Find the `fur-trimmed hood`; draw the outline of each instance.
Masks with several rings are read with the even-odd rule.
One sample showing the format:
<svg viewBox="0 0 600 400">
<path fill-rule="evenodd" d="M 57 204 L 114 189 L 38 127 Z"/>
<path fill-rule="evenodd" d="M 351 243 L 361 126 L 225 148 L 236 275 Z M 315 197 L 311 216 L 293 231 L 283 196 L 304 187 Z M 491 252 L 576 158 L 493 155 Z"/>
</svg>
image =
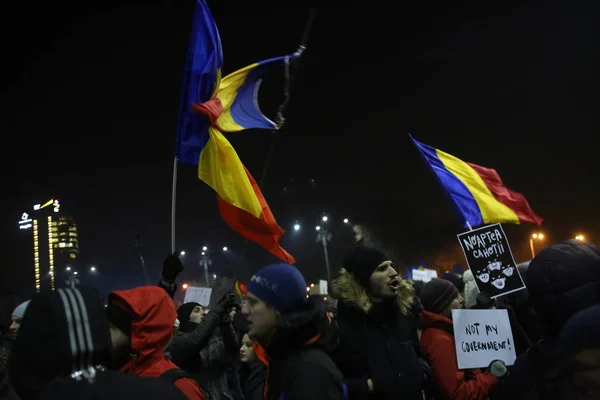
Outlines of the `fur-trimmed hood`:
<svg viewBox="0 0 600 400">
<path fill-rule="evenodd" d="M 353 276 L 350 272 L 342 268 L 339 276 L 332 282 L 332 295 L 339 300 L 343 301 L 352 305 L 366 314 L 370 311 L 373 306 L 372 300 L 371 302 L 366 291 Z M 397 294 L 397 302 L 400 310 L 403 315 L 407 316 L 414 301 L 414 290 L 411 284 L 398 276 L 399 282 L 399 288 Z"/>
</svg>

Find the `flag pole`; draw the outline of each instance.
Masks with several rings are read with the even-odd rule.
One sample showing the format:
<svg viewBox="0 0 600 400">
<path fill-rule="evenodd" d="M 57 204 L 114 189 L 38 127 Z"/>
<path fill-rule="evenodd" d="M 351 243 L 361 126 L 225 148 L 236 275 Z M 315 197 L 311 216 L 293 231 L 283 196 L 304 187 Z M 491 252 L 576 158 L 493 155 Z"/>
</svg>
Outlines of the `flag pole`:
<svg viewBox="0 0 600 400">
<path fill-rule="evenodd" d="M 176 248 L 176 203 L 177 187 L 178 165 L 178 161 L 177 156 L 174 156 L 173 163 L 172 185 L 171 204 L 171 252 L 175 254 Z"/>
<path fill-rule="evenodd" d="M 277 133 L 283 126 L 285 121 L 284 114 L 290 99 L 290 93 L 293 82 L 298 70 L 298 64 L 294 65 L 292 69 L 290 66 L 290 60 L 286 60 L 285 68 L 284 99 L 278 108 L 276 122 L 276 127 L 270 131 L 272 138 L 269 148 L 258 183 L 258 187 L 262 190 L 266 179 L 268 169 L 270 165 L 276 142 Z M 301 39 L 299 46 L 294 54 L 295 58 L 300 58 L 305 50 L 313 23 L 316 16 L 316 8 L 311 8 Z M 239 268 L 245 259 L 248 248 L 248 239 L 245 239 L 244 244 L 235 273 L 234 286 L 239 272 Z"/>
</svg>

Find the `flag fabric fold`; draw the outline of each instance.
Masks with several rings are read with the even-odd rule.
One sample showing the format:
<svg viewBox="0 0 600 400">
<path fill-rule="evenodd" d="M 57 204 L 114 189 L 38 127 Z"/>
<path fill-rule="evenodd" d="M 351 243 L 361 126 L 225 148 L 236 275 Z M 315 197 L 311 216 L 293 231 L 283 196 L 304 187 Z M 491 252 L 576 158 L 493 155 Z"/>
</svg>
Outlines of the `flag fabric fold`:
<svg viewBox="0 0 600 400">
<path fill-rule="evenodd" d="M 279 57 L 252 64 L 221 79 L 223 60 L 220 40 L 216 25 L 204 0 L 197 0 L 188 58 L 185 73 L 177 139 L 176 154 L 180 162 L 198 166 L 198 177 L 216 191 L 220 214 L 228 225 L 244 238 L 254 241 L 276 256 L 291 264 L 296 261 L 278 243 L 284 231 L 277 223 L 260 189 L 241 161 L 235 150 L 222 132 L 233 132 L 252 128 L 273 129 L 277 126 L 261 113 L 257 100 L 257 93 L 264 76 L 275 68 L 285 65 L 292 56 Z"/>
<path fill-rule="evenodd" d="M 289 264 L 295 264 L 295 258 L 279 245 L 279 241 L 285 232 L 277 223 L 258 185 L 248 171 L 246 170 L 247 177 L 251 184 L 255 195 L 259 202 L 262 210 L 260 218 L 255 217 L 247 211 L 235 206 L 218 196 L 218 205 L 222 217 L 230 227 L 243 237 L 260 245 L 271 253 Z"/>
<path fill-rule="evenodd" d="M 192 30 L 184 73 L 177 135 L 176 154 L 179 162 L 196 165 L 198 161 L 200 152 L 208 139 L 208 125 L 205 118 L 192 110 L 192 104 L 201 104 L 213 98 L 216 94 L 221 77 L 223 66 L 223 56 L 220 38 L 216 24 L 205 1 L 198 0 L 195 7 Z"/>
<path fill-rule="evenodd" d="M 250 65 L 235 72 L 225 77 L 219 86 L 218 98 L 222 101 L 224 110 L 217 120 L 217 124 L 222 131 L 229 132 L 234 132 L 251 128 L 274 129 L 278 126 L 267 117 L 263 115 L 260 109 L 257 98 L 260 85 L 264 76 L 276 68 L 280 67 L 289 62 L 291 56 L 284 56 L 266 60 Z"/>
<path fill-rule="evenodd" d="M 523 195 L 507 188 L 495 170 L 463 161 L 451 155 L 433 147 L 419 142 L 410 136 L 426 162 L 436 175 L 442 187 L 463 219 L 466 228 L 492 223 L 533 223 L 539 225 L 543 222 L 542 218 L 536 215 Z"/>
</svg>

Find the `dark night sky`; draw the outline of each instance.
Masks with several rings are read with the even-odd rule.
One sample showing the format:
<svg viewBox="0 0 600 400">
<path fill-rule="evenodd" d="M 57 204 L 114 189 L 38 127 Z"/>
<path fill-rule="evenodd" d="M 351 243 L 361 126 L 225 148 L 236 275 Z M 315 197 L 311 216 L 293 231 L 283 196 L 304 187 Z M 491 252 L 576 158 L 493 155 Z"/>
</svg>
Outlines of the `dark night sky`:
<svg viewBox="0 0 600 400">
<path fill-rule="evenodd" d="M 406 135 L 410 132 L 418 139 L 470 162 L 496 168 L 509 187 L 525 194 L 535 211 L 547 220 L 542 228 L 554 242 L 581 232 L 591 237 L 599 232 L 596 135 L 599 129 L 600 7 L 592 2 L 570 2 L 549 6 L 498 5 L 494 7 L 461 9 L 452 5 L 370 10 L 354 8 L 319 9 L 293 92 L 285 128 L 280 132 L 263 191 L 281 225 L 288 230 L 297 219 L 307 227 L 300 233 L 289 232 L 281 243 L 298 258 L 298 265 L 310 281 L 324 276 L 322 250 L 315 242 L 313 225 L 324 210 L 337 220 L 331 250 L 334 267 L 338 268 L 352 235 L 338 222 L 343 218 L 362 219 L 399 252 L 401 261 L 408 264 L 429 256 L 461 230 L 454 212 Z M 113 5 L 102 3 L 99 8 L 66 7 L 50 1 L 36 7 L 22 5 L 3 21 L 1 118 L 3 183 L 1 226 L 3 263 L 1 293 L 18 292 L 32 267 L 26 241 L 18 231 L 19 205 L 29 207 L 54 195 L 61 198 L 64 211 L 79 220 L 82 261 L 99 265 L 98 286 L 105 290 L 144 283 L 131 241 L 137 232 L 144 236 L 144 252 L 152 276 L 158 276 L 162 259 L 169 251 L 171 169 L 180 92 L 194 1 L 182 2 L 157 1 L 155 5 Z M 223 41 L 226 73 L 267 57 L 289 54 L 297 48 L 309 8 L 237 9 L 232 2 L 210 2 Z M 180 166 L 177 229 L 178 247 L 194 253 L 205 244 L 241 251 L 244 243 L 220 220 L 213 192 L 196 177 L 195 167 Z M 265 131 L 248 131 L 229 136 L 244 163 L 258 180 L 272 137 Z M 508 227 L 515 254 L 526 250 L 526 238 L 534 226 Z M 268 260 L 260 250 L 251 246 L 243 277 Z M 282 97 L 275 81 L 266 83 L 260 98 L 274 106 Z M 236 260 L 215 255 L 215 273 L 231 273 Z M 185 279 L 193 275 L 198 258 L 188 254 Z"/>
</svg>

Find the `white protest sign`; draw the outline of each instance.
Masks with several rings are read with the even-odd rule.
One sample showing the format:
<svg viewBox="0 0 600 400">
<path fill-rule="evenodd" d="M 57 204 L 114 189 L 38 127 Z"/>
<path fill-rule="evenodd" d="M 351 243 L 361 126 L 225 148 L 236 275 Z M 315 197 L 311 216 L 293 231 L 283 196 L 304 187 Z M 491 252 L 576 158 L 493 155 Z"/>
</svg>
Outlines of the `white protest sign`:
<svg viewBox="0 0 600 400">
<path fill-rule="evenodd" d="M 513 365 L 516 359 L 515 347 L 507 310 L 501 309 L 493 309 L 489 310 L 452 310 L 452 314 L 458 369 L 487 368 L 493 360 L 502 360 L 507 365 Z"/>
<path fill-rule="evenodd" d="M 437 278 L 437 272 L 436 270 L 428 269 L 421 270 L 417 269 L 413 269 L 412 272 L 412 279 L 415 280 L 426 282 L 428 282 L 434 278 Z"/>
<path fill-rule="evenodd" d="M 426 274 L 427 272 L 428 281 L 432 280 L 433 278 L 437 278 L 438 276 L 437 271 L 433 269 L 425 269 Z"/>
<path fill-rule="evenodd" d="M 416 281 L 428 282 L 431 279 L 428 279 L 428 274 L 423 270 L 413 269 L 412 272 L 412 279 Z"/>
<path fill-rule="evenodd" d="M 210 300 L 212 292 L 212 288 L 203 287 L 199 287 L 187 286 L 186 293 L 184 299 L 184 303 L 192 302 L 196 302 L 205 307 L 208 307 Z"/>
<path fill-rule="evenodd" d="M 325 280 L 320 280 L 319 283 L 319 290 L 321 295 L 327 295 L 328 293 L 328 282 Z"/>
</svg>

